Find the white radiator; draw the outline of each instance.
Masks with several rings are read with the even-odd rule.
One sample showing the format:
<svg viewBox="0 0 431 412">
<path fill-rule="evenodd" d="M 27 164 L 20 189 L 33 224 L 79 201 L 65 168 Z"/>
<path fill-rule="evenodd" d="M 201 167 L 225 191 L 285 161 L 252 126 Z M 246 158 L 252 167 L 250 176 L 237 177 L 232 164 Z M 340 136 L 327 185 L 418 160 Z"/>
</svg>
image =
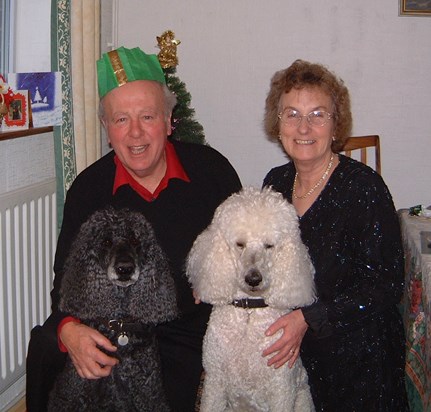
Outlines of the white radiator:
<svg viewBox="0 0 431 412">
<path fill-rule="evenodd" d="M 53 277 L 53 262 L 57 238 L 55 179 L 45 183 L 34 185 L 18 190 L 0 196 L 0 303 L 1 307 L 0 318 L 0 411 L 4 411 L 20 397 L 25 394 L 25 360 L 31 329 L 37 324 L 43 323 L 50 313 L 50 293 Z"/>
</svg>

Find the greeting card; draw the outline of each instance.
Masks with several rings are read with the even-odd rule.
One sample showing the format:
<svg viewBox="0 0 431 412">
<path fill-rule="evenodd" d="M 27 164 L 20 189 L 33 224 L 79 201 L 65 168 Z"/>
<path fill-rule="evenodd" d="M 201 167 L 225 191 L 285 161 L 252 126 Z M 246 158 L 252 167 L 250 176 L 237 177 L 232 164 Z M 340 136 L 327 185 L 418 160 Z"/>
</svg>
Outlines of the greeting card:
<svg viewBox="0 0 431 412">
<path fill-rule="evenodd" d="M 29 90 L 29 103 L 34 127 L 39 127 L 61 125 L 62 121 L 61 77 L 61 72 L 36 72 L 32 73 L 8 73 L 8 80 L 9 86 L 14 90 Z"/>
</svg>

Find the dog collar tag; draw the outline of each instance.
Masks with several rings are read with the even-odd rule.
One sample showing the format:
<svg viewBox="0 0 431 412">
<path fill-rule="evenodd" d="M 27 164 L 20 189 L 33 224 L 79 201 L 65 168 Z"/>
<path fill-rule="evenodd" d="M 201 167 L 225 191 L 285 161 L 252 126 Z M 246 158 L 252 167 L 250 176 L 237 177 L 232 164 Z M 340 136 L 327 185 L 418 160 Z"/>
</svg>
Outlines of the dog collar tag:
<svg viewBox="0 0 431 412">
<path fill-rule="evenodd" d="M 120 346 L 124 346 L 128 344 L 129 340 L 128 336 L 123 332 L 118 336 L 118 337 L 117 341 Z"/>
</svg>

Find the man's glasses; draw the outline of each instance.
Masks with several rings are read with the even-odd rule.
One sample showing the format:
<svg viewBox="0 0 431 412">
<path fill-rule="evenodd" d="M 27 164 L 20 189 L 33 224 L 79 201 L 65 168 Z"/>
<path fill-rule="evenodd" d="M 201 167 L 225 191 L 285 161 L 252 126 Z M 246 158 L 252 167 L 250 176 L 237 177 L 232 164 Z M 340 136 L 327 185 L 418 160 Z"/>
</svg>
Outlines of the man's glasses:
<svg viewBox="0 0 431 412">
<path fill-rule="evenodd" d="M 333 119 L 333 114 L 329 113 L 325 111 L 319 110 L 312 111 L 306 115 L 302 115 L 299 111 L 287 108 L 282 112 L 278 114 L 278 118 L 285 124 L 289 126 L 299 126 L 301 122 L 304 117 L 306 118 L 310 126 L 316 126 L 320 127 L 325 125 L 332 117 Z"/>
</svg>

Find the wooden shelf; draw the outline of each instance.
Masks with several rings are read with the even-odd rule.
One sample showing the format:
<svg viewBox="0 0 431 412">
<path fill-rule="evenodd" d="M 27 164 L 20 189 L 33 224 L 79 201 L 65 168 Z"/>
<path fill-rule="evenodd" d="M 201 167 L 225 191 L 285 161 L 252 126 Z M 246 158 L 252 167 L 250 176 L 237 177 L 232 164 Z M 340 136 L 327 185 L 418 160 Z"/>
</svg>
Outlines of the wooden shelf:
<svg viewBox="0 0 431 412">
<path fill-rule="evenodd" d="M 40 134 L 51 132 L 53 131 L 53 126 L 48 126 L 44 127 L 30 128 L 29 129 L 10 131 L 0 131 L 0 141 L 18 138 L 23 137 Z"/>
</svg>

